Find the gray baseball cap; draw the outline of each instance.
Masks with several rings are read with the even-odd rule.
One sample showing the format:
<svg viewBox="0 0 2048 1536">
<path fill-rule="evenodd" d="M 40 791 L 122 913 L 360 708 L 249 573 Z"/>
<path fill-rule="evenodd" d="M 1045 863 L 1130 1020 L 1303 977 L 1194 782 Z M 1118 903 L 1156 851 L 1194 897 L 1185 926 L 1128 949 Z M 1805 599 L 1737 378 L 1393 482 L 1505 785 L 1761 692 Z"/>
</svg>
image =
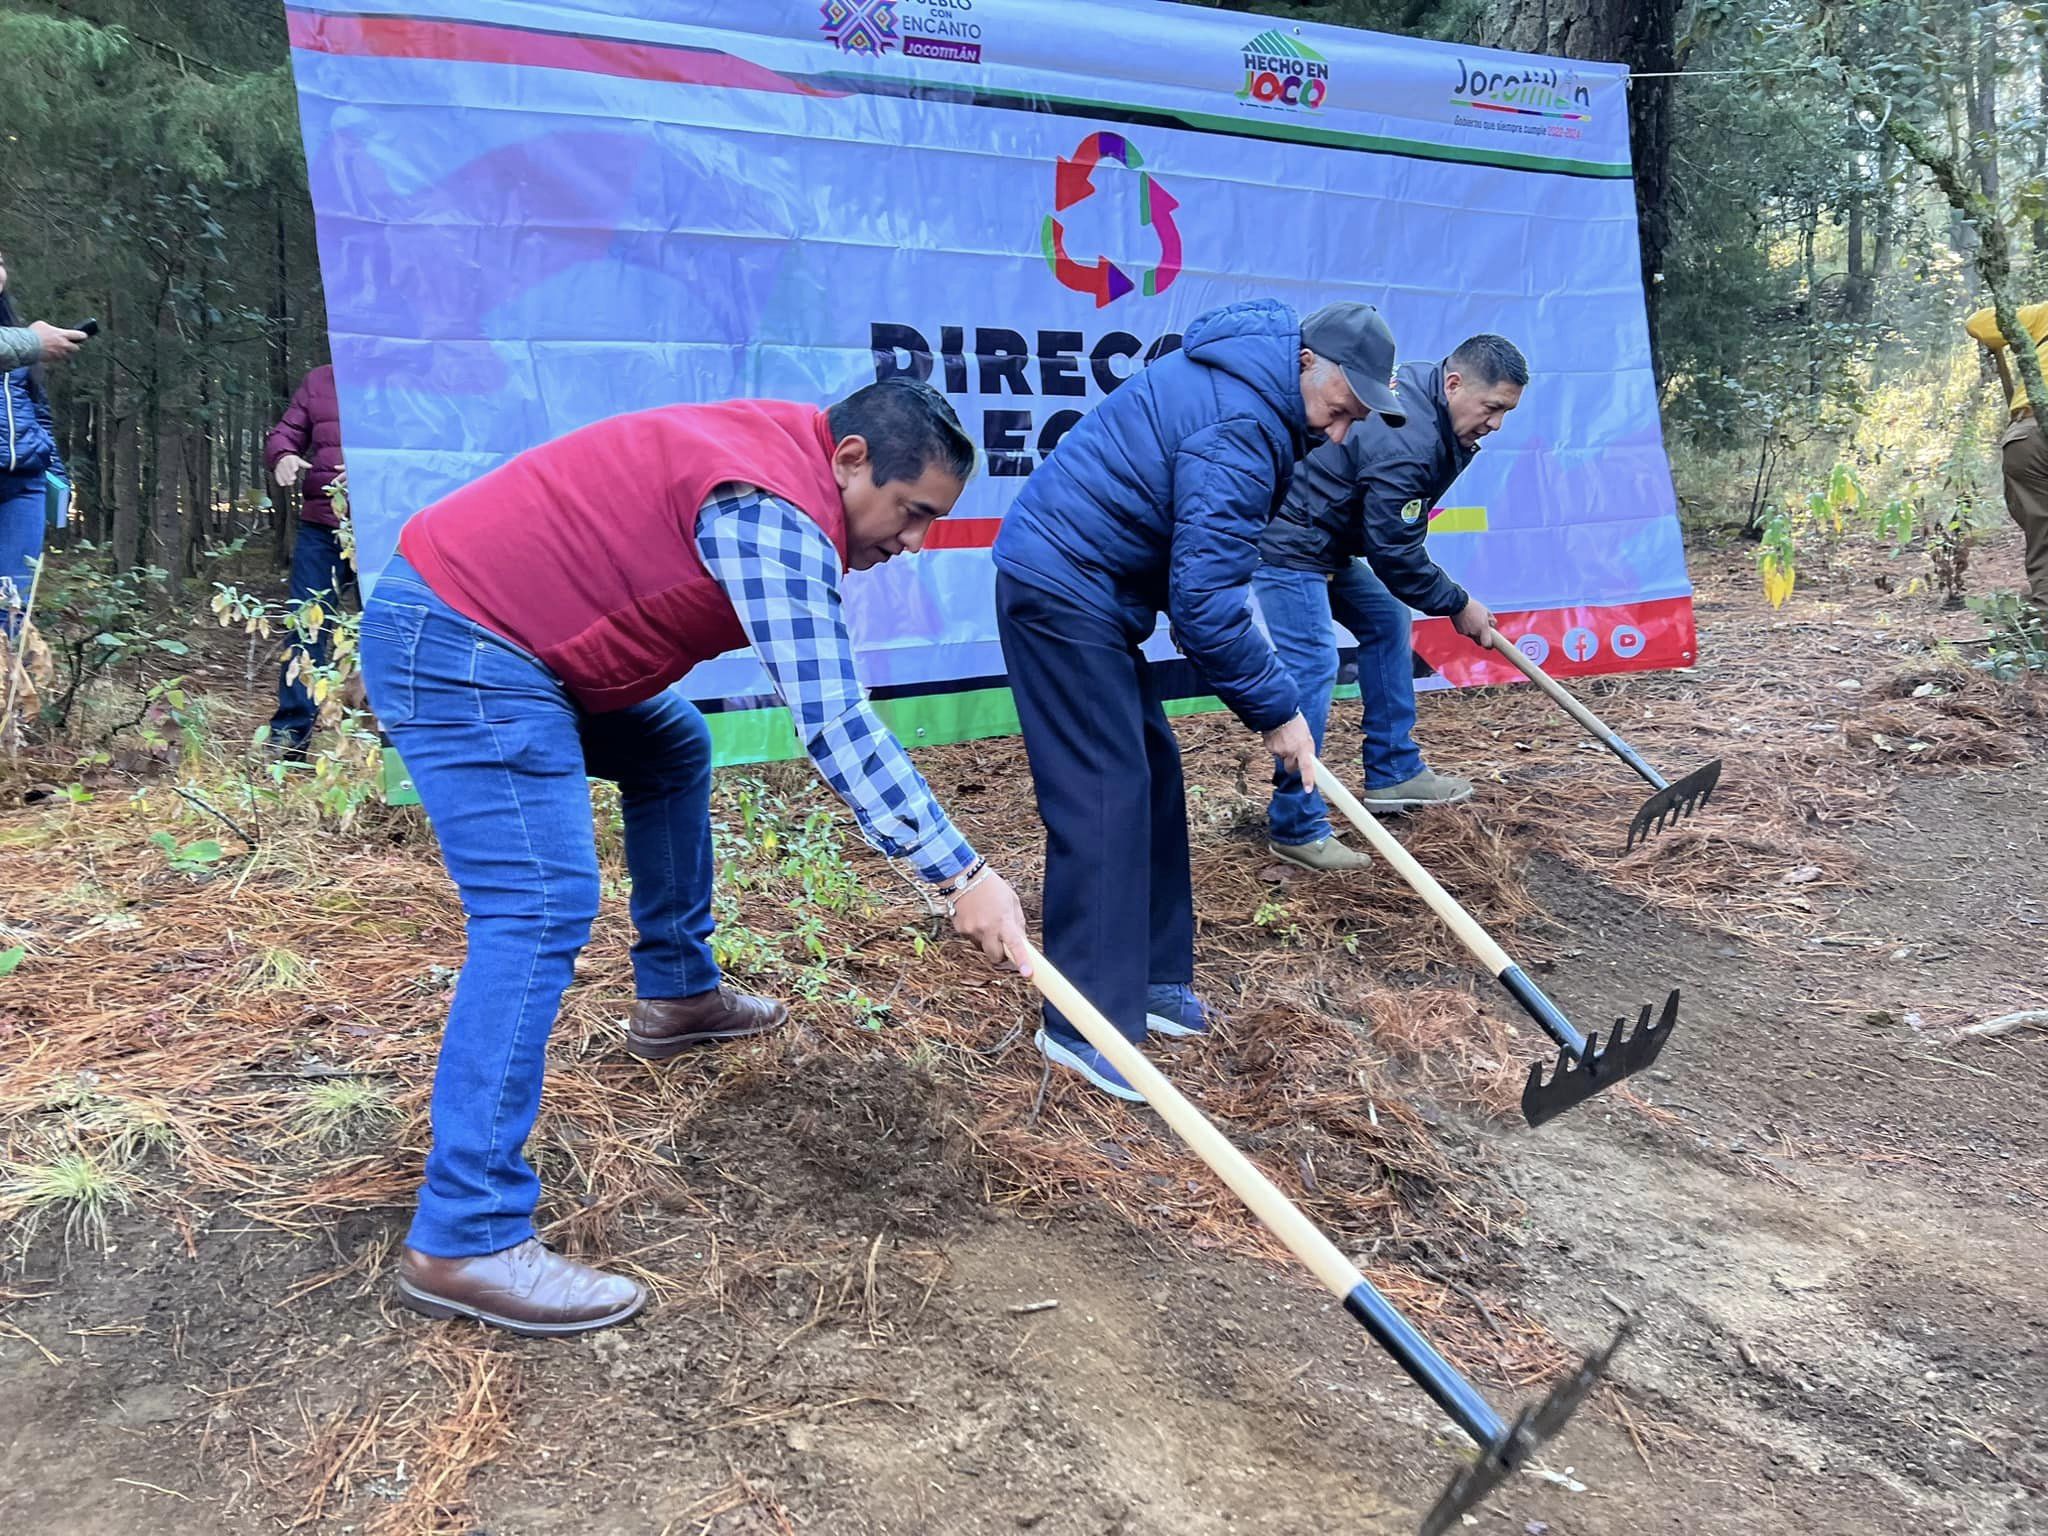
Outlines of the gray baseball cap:
<svg viewBox="0 0 2048 1536">
<path fill-rule="evenodd" d="M 1405 424 L 1406 410 L 1393 385 L 1397 346 L 1391 330 L 1374 306 L 1359 302 L 1339 302 L 1324 306 L 1304 318 L 1301 331 L 1303 346 L 1338 365 L 1361 402 L 1393 427 Z"/>
</svg>

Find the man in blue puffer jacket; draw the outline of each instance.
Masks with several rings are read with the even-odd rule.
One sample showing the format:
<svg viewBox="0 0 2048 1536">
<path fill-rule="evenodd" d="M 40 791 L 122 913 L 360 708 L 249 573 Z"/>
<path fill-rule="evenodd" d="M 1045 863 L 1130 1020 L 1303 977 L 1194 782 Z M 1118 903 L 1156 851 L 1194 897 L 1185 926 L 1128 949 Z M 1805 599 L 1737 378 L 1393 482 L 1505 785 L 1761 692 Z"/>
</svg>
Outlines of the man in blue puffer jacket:
<svg viewBox="0 0 2048 1536">
<path fill-rule="evenodd" d="M 1395 340 L 1371 305 L 1331 304 L 1302 319 L 1280 302 L 1253 301 L 1209 311 L 1189 326 L 1180 349 L 1137 373 L 1070 430 L 1020 493 L 993 547 L 999 632 L 1047 839 L 1042 925 L 1046 956 L 1135 1044 L 1150 1031 L 1174 1037 L 1205 1034 L 1208 1016 L 1192 990 L 1194 931 L 1185 806 L 1178 749 L 1142 646 L 1165 612 L 1177 643 L 1229 708 L 1289 767 L 1301 772 L 1314 752 L 1293 681 L 1252 619 L 1248 592 L 1260 536 L 1305 449 L 1378 412 L 1398 422 L 1404 414 L 1391 386 Z M 1050 1006 L 1036 1040 L 1044 1055 L 1122 1099 L 1141 1096 Z"/>
</svg>

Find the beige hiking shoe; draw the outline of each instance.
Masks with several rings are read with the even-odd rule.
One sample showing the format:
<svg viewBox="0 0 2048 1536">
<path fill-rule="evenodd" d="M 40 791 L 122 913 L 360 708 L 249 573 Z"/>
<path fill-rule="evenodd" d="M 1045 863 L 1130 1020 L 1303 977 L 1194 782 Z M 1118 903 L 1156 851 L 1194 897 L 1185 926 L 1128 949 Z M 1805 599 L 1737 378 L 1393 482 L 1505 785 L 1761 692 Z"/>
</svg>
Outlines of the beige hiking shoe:
<svg viewBox="0 0 2048 1536">
<path fill-rule="evenodd" d="M 1463 802 L 1472 796 L 1474 788 L 1471 782 L 1454 776 L 1438 774 L 1428 768 L 1398 785 L 1367 789 L 1360 799 L 1375 814 Z"/>
<path fill-rule="evenodd" d="M 1290 845 L 1268 842 L 1269 852 L 1275 857 L 1317 872 L 1344 873 L 1365 869 L 1372 864 L 1371 856 L 1346 846 L 1332 837 L 1326 837 L 1315 842 L 1303 845 Z"/>
</svg>

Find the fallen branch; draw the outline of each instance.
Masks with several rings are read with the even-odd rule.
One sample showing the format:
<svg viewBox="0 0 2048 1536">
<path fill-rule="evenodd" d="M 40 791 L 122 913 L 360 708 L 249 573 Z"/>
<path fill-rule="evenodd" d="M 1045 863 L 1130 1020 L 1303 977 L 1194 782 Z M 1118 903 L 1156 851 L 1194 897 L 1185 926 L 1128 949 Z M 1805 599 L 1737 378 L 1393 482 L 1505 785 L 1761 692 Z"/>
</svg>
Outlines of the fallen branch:
<svg viewBox="0 0 2048 1536">
<path fill-rule="evenodd" d="M 220 821 L 252 850 L 258 847 L 258 840 L 233 820 L 203 797 L 180 786 L 173 786 L 176 793 L 182 798 Z"/>
<path fill-rule="evenodd" d="M 2048 1008 L 2021 1011 L 1957 1028 L 1942 1037 L 1941 1044 L 1949 1045 L 1972 1039 L 1996 1038 L 2025 1028 L 2048 1026 Z"/>
</svg>

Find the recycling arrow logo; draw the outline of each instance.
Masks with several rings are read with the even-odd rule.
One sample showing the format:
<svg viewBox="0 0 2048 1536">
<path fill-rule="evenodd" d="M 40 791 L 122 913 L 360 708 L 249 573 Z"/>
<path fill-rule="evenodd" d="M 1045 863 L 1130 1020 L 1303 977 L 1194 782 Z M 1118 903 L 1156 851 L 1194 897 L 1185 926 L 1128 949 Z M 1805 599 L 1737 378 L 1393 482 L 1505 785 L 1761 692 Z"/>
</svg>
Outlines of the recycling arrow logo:
<svg viewBox="0 0 2048 1536">
<path fill-rule="evenodd" d="M 1071 290 L 1093 295 L 1098 309 L 1136 290 L 1148 297 L 1163 293 L 1181 272 L 1182 240 L 1173 216 L 1180 203 L 1143 166 L 1139 151 L 1121 134 L 1097 132 L 1084 139 L 1070 158 L 1058 158 L 1055 180 L 1055 211 L 1045 218 L 1042 228 L 1044 255 L 1058 283 Z M 1106 256 L 1099 255 L 1091 262 L 1078 261 L 1067 252 L 1061 213 L 1094 194 L 1094 168 L 1108 159 L 1140 174 L 1139 198 L 1140 222 L 1153 230 L 1159 242 L 1159 262 L 1135 279 Z"/>
</svg>

